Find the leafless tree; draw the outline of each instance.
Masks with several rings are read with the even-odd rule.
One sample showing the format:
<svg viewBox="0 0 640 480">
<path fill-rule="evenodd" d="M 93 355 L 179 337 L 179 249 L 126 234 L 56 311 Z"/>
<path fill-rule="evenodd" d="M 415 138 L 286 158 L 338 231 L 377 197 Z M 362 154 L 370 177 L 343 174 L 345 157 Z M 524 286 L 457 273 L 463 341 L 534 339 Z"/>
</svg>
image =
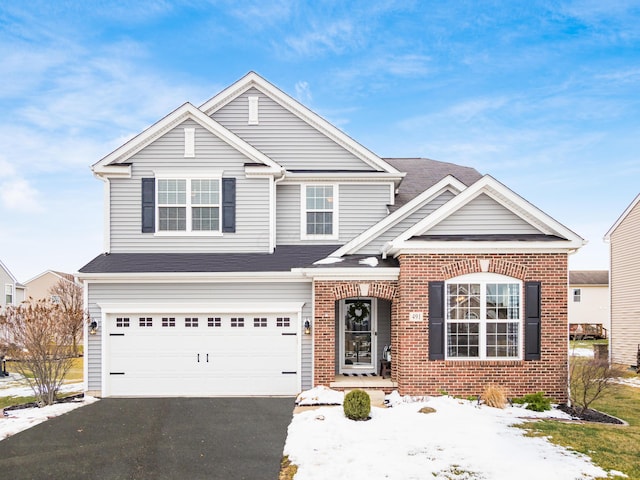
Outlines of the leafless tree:
<svg viewBox="0 0 640 480">
<path fill-rule="evenodd" d="M 580 413 L 584 413 L 594 401 L 603 396 L 614 382 L 618 378 L 624 373 L 621 368 L 610 364 L 605 360 L 591 358 L 587 359 L 578 357 L 572 357 L 570 361 L 570 369 L 569 373 L 570 387 L 570 395 L 571 405 Z"/>
<path fill-rule="evenodd" d="M 62 322 L 68 333 L 70 341 L 73 347 L 73 351 L 76 356 L 78 355 L 78 344 L 82 340 L 83 326 L 86 317 L 83 307 L 83 291 L 82 287 L 75 283 L 66 279 L 60 279 L 57 283 L 50 288 L 49 293 L 53 302 L 57 304 L 62 310 L 63 316 Z"/>
<path fill-rule="evenodd" d="M 69 341 L 69 334 L 64 321 L 65 314 L 60 306 L 47 300 L 36 301 L 31 299 L 19 305 L 6 307 L 0 314 L 0 343 L 5 345 L 7 353 L 15 362 L 15 369 L 26 378 L 34 392 L 39 403 L 47 405 L 54 403 L 65 376 L 73 364 L 73 348 Z"/>
</svg>

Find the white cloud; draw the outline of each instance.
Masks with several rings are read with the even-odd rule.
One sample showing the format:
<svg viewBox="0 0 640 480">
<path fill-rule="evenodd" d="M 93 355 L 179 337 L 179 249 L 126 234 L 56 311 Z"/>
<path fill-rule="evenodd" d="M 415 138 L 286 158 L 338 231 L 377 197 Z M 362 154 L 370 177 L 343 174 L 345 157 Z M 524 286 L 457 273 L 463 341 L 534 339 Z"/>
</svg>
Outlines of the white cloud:
<svg viewBox="0 0 640 480">
<path fill-rule="evenodd" d="M 39 212 L 43 210 L 40 200 L 40 195 L 38 191 L 32 187 L 27 180 L 20 178 L 11 178 L 0 182 L 0 199 L 4 207 L 11 210 L 29 213 Z"/>
<path fill-rule="evenodd" d="M 303 103 L 308 105 L 312 101 L 312 96 L 309 84 L 305 81 L 298 81 L 295 85 L 296 99 Z"/>
<path fill-rule="evenodd" d="M 348 51 L 357 50 L 364 43 L 364 38 L 361 33 L 361 29 L 355 28 L 351 21 L 344 19 L 342 20 L 335 20 L 328 23 L 319 23 L 313 20 L 308 30 L 297 36 L 289 36 L 285 38 L 285 44 L 288 48 L 288 53 L 292 54 L 298 57 L 314 57 L 323 55 L 328 52 L 335 54 L 340 54 Z"/>
</svg>

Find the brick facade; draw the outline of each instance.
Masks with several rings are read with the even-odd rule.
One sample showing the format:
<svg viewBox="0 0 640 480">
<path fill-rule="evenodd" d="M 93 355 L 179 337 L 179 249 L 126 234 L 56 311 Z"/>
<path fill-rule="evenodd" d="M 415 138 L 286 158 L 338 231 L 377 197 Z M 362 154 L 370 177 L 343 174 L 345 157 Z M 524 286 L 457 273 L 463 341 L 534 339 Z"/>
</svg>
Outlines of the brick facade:
<svg viewBox="0 0 640 480">
<path fill-rule="evenodd" d="M 400 274 L 397 282 L 355 282 L 315 281 L 314 385 L 329 385 L 335 375 L 335 302 L 342 298 L 365 296 L 384 298 L 392 301 L 391 340 L 393 352 L 392 379 L 396 381 L 401 394 L 418 395 L 437 395 L 444 391 L 450 394 L 464 396 L 480 394 L 487 385 L 499 385 L 505 388 L 509 395 L 521 395 L 538 391 L 543 391 L 558 401 L 567 401 L 568 328 L 567 317 L 567 293 L 568 260 L 566 254 L 538 254 L 501 254 L 475 255 L 453 254 L 428 255 L 412 254 L 399 256 Z M 461 361 L 453 360 L 431 361 L 428 356 L 428 281 L 445 281 L 460 275 L 480 272 L 498 273 L 524 281 L 540 281 L 542 294 L 541 343 L 542 355 L 539 361 Z M 423 322 L 409 321 L 409 312 L 423 312 Z M 362 294 L 361 284 L 369 284 L 367 295 Z"/>
</svg>

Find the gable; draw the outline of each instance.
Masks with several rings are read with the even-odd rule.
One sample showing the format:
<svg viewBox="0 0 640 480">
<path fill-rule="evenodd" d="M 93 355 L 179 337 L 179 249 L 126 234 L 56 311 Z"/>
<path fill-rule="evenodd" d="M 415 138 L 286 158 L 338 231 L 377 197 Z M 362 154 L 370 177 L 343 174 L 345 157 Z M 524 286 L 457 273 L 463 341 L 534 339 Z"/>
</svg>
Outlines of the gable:
<svg viewBox="0 0 640 480">
<path fill-rule="evenodd" d="M 356 156 L 259 90 L 254 87 L 249 89 L 212 114 L 212 118 L 261 151 L 290 171 L 309 170 L 324 170 L 375 171 L 373 167 Z M 249 117 L 250 105 L 249 97 L 257 98 L 256 112 L 257 122 L 252 124 Z"/>
<path fill-rule="evenodd" d="M 632 237 L 637 238 L 638 231 L 640 231 L 640 194 L 635 197 L 635 198 L 605 235 L 604 240 L 609 242 L 614 236 Z"/>
<path fill-rule="evenodd" d="M 277 163 L 204 114 L 190 103 L 186 103 L 165 117 L 103 158 L 92 166 L 92 170 L 97 176 L 116 177 L 130 177 L 129 159 L 151 145 L 163 136 L 188 120 L 194 122 L 247 158 L 248 162 L 252 162 L 266 167 L 270 174 L 279 175 L 282 169 Z M 181 144 L 183 149 L 176 149 L 175 154 L 178 158 L 193 157 L 185 151 L 185 134 L 183 129 Z"/>
<path fill-rule="evenodd" d="M 250 72 L 245 76 L 203 104 L 200 108 L 202 112 L 215 118 L 218 112 L 241 97 L 236 106 L 238 115 L 243 108 L 245 112 L 240 115 L 256 128 L 262 123 L 264 116 L 260 114 L 260 104 L 264 103 L 268 110 L 273 108 L 273 102 L 283 109 L 287 111 L 303 123 L 295 122 L 298 127 L 305 125 L 302 132 L 292 131 L 291 139 L 296 139 L 295 146 L 301 147 L 299 140 L 313 142 L 319 140 L 315 133 L 311 134 L 308 127 L 325 137 L 344 150 L 341 154 L 350 153 L 370 168 L 366 169 L 356 163 L 350 165 L 359 169 L 387 173 L 397 176 L 397 180 L 403 177 L 402 173 L 321 117 L 264 79 L 254 72 Z M 255 95 L 246 94 L 247 91 L 256 92 L 260 99 L 250 107 L 248 98 Z M 314 160 L 306 164 L 293 164 L 297 167 L 318 169 Z M 322 139 L 321 145 L 334 153 L 338 153 L 333 146 L 329 149 L 329 143 Z M 291 118 L 284 115 L 280 110 L 273 110 L 281 116 L 274 121 L 280 121 Z M 329 164 L 323 164 L 325 169 L 335 161 L 329 154 Z M 345 169 L 347 164 L 340 162 L 339 169 Z M 305 140 L 304 132 L 313 136 Z M 286 131 L 278 130 L 278 135 L 283 135 Z M 253 111 L 249 119 L 250 108 Z"/>
<path fill-rule="evenodd" d="M 538 234 L 543 233 L 535 227 L 497 201 L 486 194 L 482 193 L 428 230 L 430 235 L 467 235 L 496 234 L 500 235 L 509 234 Z"/>
</svg>

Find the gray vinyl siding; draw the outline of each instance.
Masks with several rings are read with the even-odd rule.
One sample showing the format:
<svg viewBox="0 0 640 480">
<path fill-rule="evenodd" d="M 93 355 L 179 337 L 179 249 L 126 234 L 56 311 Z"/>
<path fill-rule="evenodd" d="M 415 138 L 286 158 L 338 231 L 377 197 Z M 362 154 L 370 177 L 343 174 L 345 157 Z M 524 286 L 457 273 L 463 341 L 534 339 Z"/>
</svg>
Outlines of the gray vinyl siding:
<svg viewBox="0 0 640 480">
<path fill-rule="evenodd" d="M 189 120 L 174 128 L 132 157 L 132 179 L 111 179 L 110 204 L 110 239 L 112 252 L 252 252 L 269 251 L 269 179 L 247 179 L 244 174 L 244 164 L 249 161 L 246 157 L 195 122 Z M 207 170 L 223 170 L 223 177 L 236 177 L 236 233 L 225 233 L 221 236 L 156 236 L 152 233 L 141 233 L 141 177 L 154 177 L 154 171 L 170 170 L 176 170 L 176 176 L 188 176 L 190 172 Z M 184 158 L 184 127 L 195 128 L 196 158 Z"/>
<path fill-rule="evenodd" d="M 477 197 L 429 230 L 427 234 L 434 235 L 492 234 L 540 234 L 539 230 L 485 194 L 481 194 Z"/>
<path fill-rule="evenodd" d="M 361 184 L 339 184 L 338 189 L 339 240 L 301 240 L 301 188 L 300 184 L 290 185 L 278 185 L 276 197 L 276 226 L 277 230 L 276 243 L 282 245 L 288 245 L 310 243 L 334 244 L 347 242 L 387 216 L 387 206 L 390 200 L 390 192 L 391 186 L 387 184 Z"/>
<path fill-rule="evenodd" d="M 182 306 L 191 304 L 214 303 L 226 304 L 231 303 L 289 303 L 304 302 L 299 333 L 301 339 L 302 357 L 302 390 L 311 388 L 313 379 L 312 368 L 312 335 L 303 335 L 304 318 L 312 318 L 312 287 L 310 282 L 273 282 L 271 283 L 195 283 L 113 284 L 88 283 L 89 312 L 92 319 L 100 319 L 102 314 L 99 304 L 138 305 L 147 303 L 151 306 L 170 303 Z M 89 391 L 102 391 L 101 364 L 101 335 L 88 336 L 87 354 L 88 370 L 87 386 Z"/>
<path fill-rule="evenodd" d="M 252 88 L 212 114 L 212 118 L 289 170 L 370 170 L 374 170 L 361 160 L 310 125 L 256 89 Z M 248 125 L 249 96 L 258 96 L 259 125 Z"/>
<path fill-rule="evenodd" d="M 611 260 L 611 330 L 610 343 L 612 363 L 637 366 L 637 354 L 640 338 L 640 240 L 640 201 L 627 215 L 610 236 Z"/>
<path fill-rule="evenodd" d="M 369 254 L 373 255 L 380 254 L 382 248 L 387 242 L 391 241 L 408 229 L 432 213 L 454 197 L 453 193 L 447 191 L 443 193 L 430 202 L 422 206 L 393 225 L 379 235 L 368 244 L 359 249 L 356 253 L 361 254 Z"/>
</svg>

